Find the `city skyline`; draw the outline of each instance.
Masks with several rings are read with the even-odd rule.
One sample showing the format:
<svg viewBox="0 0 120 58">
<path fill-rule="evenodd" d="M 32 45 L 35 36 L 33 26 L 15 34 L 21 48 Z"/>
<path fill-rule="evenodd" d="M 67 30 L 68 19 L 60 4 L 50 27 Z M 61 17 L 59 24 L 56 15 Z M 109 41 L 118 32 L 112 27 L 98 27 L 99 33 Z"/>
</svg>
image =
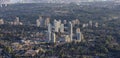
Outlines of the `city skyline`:
<svg viewBox="0 0 120 58">
<path fill-rule="evenodd" d="M 120 3 L 108 2 L 92 2 L 93 0 L 89 0 L 90 2 L 84 2 L 82 3 L 76 2 L 81 0 L 74 1 L 72 0 L 54 0 L 54 3 L 52 2 L 53 0 L 34 0 L 39 2 L 37 3 L 30 3 L 30 0 L 21 1 L 21 2 L 14 0 L 4 0 L 6 1 L 0 0 L 1 3 L 2 1 L 2 4 L 0 4 L 0 58 L 120 58 L 120 31 Z M 66 1 L 70 1 L 66 3 L 62 3 Z M 102 1 L 100 0 L 95 0 L 97 1 Z M 70 3 L 70 2 L 74 2 L 75 3 Z M 47 2 L 45 1 L 49 1 L 49 3 Z M 35 2 L 32 0 L 31 0 L 31 1 Z M 45 2 L 47 3 L 42 3 Z"/>
</svg>

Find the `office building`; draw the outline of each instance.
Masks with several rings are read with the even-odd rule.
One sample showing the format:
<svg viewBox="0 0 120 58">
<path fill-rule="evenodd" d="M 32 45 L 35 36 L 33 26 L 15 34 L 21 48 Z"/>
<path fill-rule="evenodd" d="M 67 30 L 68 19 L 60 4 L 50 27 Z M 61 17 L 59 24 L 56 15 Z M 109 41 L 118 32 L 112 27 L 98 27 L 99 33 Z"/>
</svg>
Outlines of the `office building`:
<svg viewBox="0 0 120 58">
<path fill-rule="evenodd" d="M 4 24 L 4 20 L 2 19 L 0 19 L 0 25 Z"/>
</svg>

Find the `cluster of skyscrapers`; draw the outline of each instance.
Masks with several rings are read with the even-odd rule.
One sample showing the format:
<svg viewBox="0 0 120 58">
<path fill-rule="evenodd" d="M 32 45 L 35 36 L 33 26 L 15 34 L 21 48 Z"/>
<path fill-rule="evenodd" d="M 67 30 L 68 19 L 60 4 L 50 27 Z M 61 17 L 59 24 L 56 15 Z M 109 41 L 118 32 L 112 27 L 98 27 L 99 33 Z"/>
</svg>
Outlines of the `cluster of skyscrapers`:
<svg viewBox="0 0 120 58">
<path fill-rule="evenodd" d="M 43 17 L 39 16 L 39 17 L 36 21 L 36 27 L 41 27 L 42 29 L 42 27 L 47 29 L 47 42 L 51 42 L 55 43 L 62 42 L 73 42 L 71 41 L 81 42 L 82 38 L 83 40 L 83 35 L 81 31 L 80 32 L 80 28 L 76 28 L 76 30 L 74 33 L 73 27 L 75 27 L 75 24 L 78 24 L 79 26 L 80 22 L 78 19 L 72 21 L 62 20 L 64 21 L 60 20 L 56 20 L 56 19 L 52 21 L 51 22 L 50 18 L 48 18 L 44 19 Z M 8 22 L 9 24 L 14 25 L 25 25 L 21 22 L 20 21 L 19 17 L 15 17 L 17 18 L 13 21 L 12 22 Z M 4 24 L 4 20 L 2 19 L 0 19 L 0 25 Z"/>
<path fill-rule="evenodd" d="M 40 15 L 39 17 L 36 21 L 36 26 L 39 27 L 47 27 L 47 26 L 50 22 L 50 18 L 43 19 Z"/>
<path fill-rule="evenodd" d="M 34 26 L 42 28 L 46 28 L 47 30 L 47 42 L 55 42 L 53 43 L 62 42 L 73 42 L 71 41 L 81 42 L 82 38 L 83 40 L 83 35 L 79 27 L 80 27 L 81 23 L 80 23 L 79 19 L 71 20 L 72 21 L 68 20 L 57 20 L 55 19 L 51 21 L 50 18 L 47 18 L 45 19 L 41 16 L 40 15 L 38 19 L 36 19 L 36 24 L 34 24 Z M 4 22 L 4 20 L 2 19 L 0 19 L 0 25 L 6 24 L 7 23 L 11 25 L 24 25 L 23 22 L 20 21 L 19 17 L 15 17 L 17 18 L 13 21 L 9 22 Z M 88 23 L 82 23 L 82 28 L 91 27 L 99 27 L 99 26 L 98 22 L 93 23 L 93 21 L 89 21 Z"/>
<path fill-rule="evenodd" d="M 65 21 L 57 20 L 56 19 L 51 22 L 50 23 L 50 18 L 44 19 L 40 16 L 39 15 L 39 19 L 36 20 L 36 26 L 39 27 L 47 27 L 48 31 L 47 30 L 48 34 L 48 42 L 55 42 L 53 43 L 59 42 L 58 38 L 57 40 L 58 34 L 58 33 L 62 33 L 59 35 L 63 35 L 62 38 L 62 40 L 59 40 L 65 42 L 70 42 L 75 41 L 79 42 L 83 39 L 83 35 L 80 30 L 80 28 L 77 28 L 75 33 L 77 34 L 74 34 L 73 32 L 73 28 L 75 25 L 76 24 L 80 24 L 79 20 L 77 19 L 73 21 L 71 21 L 63 20 Z M 68 31 L 65 31 L 65 29 L 66 27 Z M 72 37 L 75 36 L 75 38 Z"/>
<path fill-rule="evenodd" d="M 88 27 L 97 27 L 95 28 L 99 27 L 99 23 L 97 22 L 89 21 L 88 23 L 84 23 L 82 26 L 83 28 Z"/>
<path fill-rule="evenodd" d="M 54 42 L 54 43 L 62 41 L 63 42 L 73 42 L 73 41 L 77 42 L 81 42 L 82 38 L 83 40 L 83 35 L 81 31 L 80 32 L 80 28 L 77 28 L 75 33 L 74 31 L 73 33 L 73 28 L 74 26 L 72 22 L 71 21 L 67 22 L 67 26 L 65 26 L 64 22 L 63 24 L 61 20 L 56 20 L 56 18 L 53 22 L 53 24 L 49 23 L 48 26 L 48 34 L 49 42 Z M 57 39 L 58 36 L 57 35 L 59 34 L 59 32 L 62 37 L 61 39 L 63 39 L 59 41 L 58 39 L 57 41 L 58 37 Z M 68 31 L 65 31 L 65 27 L 66 29 Z"/>
</svg>

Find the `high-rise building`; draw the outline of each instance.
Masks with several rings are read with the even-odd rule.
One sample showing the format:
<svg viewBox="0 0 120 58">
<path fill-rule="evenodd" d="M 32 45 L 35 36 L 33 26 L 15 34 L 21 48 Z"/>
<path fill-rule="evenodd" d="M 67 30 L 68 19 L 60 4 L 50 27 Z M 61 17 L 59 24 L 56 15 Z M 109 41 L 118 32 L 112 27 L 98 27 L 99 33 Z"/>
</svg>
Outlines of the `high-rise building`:
<svg viewBox="0 0 120 58">
<path fill-rule="evenodd" d="M 15 22 L 14 20 L 14 25 L 23 25 L 22 21 L 21 23 L 18 16 L 17 18 L 16 16 Z"/>
<path fill-rule="evenodd" d="M 61 24 L 60 28 L 60 32 L 63 33 L 64 33 L 64 24 Z"/>
<path fill-rule="evenodd" d="M 70 26 L 70 38 L 72 42 L 73 39 L 73 26 L 72 22 L 69 22 Z"/>
<path fill-rule="evenodd" d="M 58 24 L 57 20 L 54 20 L 54 26 L 55 32 L 58 32 L 59 31 Z"/>
<path fill-rule="evenodd" d="M 89 21 L 90 26 L 94 25 L 93 24 L 93 22 L 91 21 Z"/>
<path fill-rule="evenodd" d="M 55 32 L 59 32 L 59 31 L 61 24 L 61 20 L 57 21 L 58 20 L 54 20 L 54 26 Z"/>
<path fill-rule="evenodd" d="M 51 35 L 52 31 L 51 33 L 52 29 L 51 24 L 48 24 L 48 38 L 50 43 L 51 39 Z"/>
<path fill-rule="evenodd" d="M 63 23 L 66 24 L 67 24 L 67 20 L 64 20 Z"/>
<path fill-rule="evenodd" d="M 82 27 L 85 28 L 86 26 L 86 24 L 83 24 Z"/>
<path fill-rule="evenodd" d="M 71 20 L 73 21 L 71 22 L 74 27 L 76 25 L 76 21 L 75 20 Z"/>
<path fill-rule="evenodd" d="M 50 22 L 50 18 L 47 18 L 45 21 L 45 27 L 47 27 Z"/>
<path fill-rule="evenodd" d="M 81 24 L 80 23 L 79 19 L 77 19 L 75 20 L 77 25 Z"/>
<path fill-rule="evenodd" d="M 74 19 L 76 20 L 72 20 L 72 22 L 73 26 L 77 25 L 81 24 L 80 23 L 79 19 Z"/>
<path fill-rule="evenodd" d="M 4 24 L 4 20 L 2 19 L 0 19 L 0 25 Z"/>
<path fill-rule="evenodd" d="M 95 25 L 95 27 L 98 27 L 98 22 L 96 22 Z"/>
<path fill-rule="evenodd" d="M 40 27 L 43 27 L 44 26 L 45 20 L 41 17 L 43 16 L 39 16 L 40 23 Z"/>
<path fill-rule="evenodd" d="M 79 27 L 78 29 L 77 27 L 76 32 L 77 39 L 76 40 L 77 42 L 81 42 L 82 38 L 82 34 Z"/>
<path fill-rule="evenodd" d="M 39 15 L 39 19 L 36 20 L 37 27 L 43 27 L 45 22 L 44 23 L 44 19 L 40 16 Z"/>
<path fill-rule="evenodd" d="M 16 17 L 16 22 L 19 23 L 19 17 Z"/>
<path fill-rule="evenodd" d="M 40 20 L 37 19 L 36 22 L 37 27 L 40 27 Z"/>
<path fill-rule="evenodd" d="M 52 41 L 50 42 L 56 43 L 56 35 L 54 31 L 52 34 Z"/>
<path fill-rule="evenodd" d="M 65 42 L 69 42 L 67 43 L 71 42 L 70 36 L 68 35 L 66 35 L 65 38 Z"/>
<path fill-rule="evenodd" d="M 83 24 L 82 26 L 83 28 L 88 27 L 88 24 Z"/>
</svg>

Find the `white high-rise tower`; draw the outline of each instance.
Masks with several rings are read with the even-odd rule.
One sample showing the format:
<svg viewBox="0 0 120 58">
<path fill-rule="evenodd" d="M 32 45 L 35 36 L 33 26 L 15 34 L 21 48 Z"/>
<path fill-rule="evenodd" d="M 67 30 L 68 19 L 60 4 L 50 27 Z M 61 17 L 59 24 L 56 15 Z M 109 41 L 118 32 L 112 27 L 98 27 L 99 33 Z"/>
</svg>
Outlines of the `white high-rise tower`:
<svg viewBox="0 0 120 58">
<path fill-rule="evenodd" d="M 49 43 L 51 40 L 51 31 L 52 27 L 51 29 L 51 24 L 48 24 L 48 31 Z"/>
<path fill-rule="evenodd" d="M 40 27 L 40 20 L 37 19 L 36 22 L 37 27 Z"/>
<path fill-rule="evenodd" d="M 55 43 L 56 43 L 56 35 L 54 31 L 52 34 L 52 42 Z"/>
<path fill-rule="evenodd" d="M 44 19 L 40 16 L 39 15 L 39 19 L 36 20 L 37 27 L 43 27 L 45 22 L 44 23 Z"/>
<path fill-rule="evenodd" d="M 95 27 L 99 27 L 97 26 L 99 25 L 97 21 L 95 24 Z"/>
<path fill-rule="evenodd" d="M 72 22 L 69 22 L 70 26 L 70 38 L 72 42 L 73 39 L 73 26 Z"/>
<path fill-rule="evenodd" d="M 58 20 L 54 20 L 54 26 L 55 32 L 59 32 L 59 31 L 61 24 L 61 20 L 57 21 Z"/>
<path fill-rule="evenodd" d="M 19 21 L 19 17 L 16 17 L 16 22 L 19 23 L 20 19 Z"/>
<path fill-rule="evenodd" d="M 61 24 L 60 28 L 60 32 L 63 33 L 64 33 L 64 24 Z"/>
<path fill-rule="evenodd" d="M 0 19 L 0 25 L 4 24 L 4 20 L 2 19 Z"/>
</svg>

